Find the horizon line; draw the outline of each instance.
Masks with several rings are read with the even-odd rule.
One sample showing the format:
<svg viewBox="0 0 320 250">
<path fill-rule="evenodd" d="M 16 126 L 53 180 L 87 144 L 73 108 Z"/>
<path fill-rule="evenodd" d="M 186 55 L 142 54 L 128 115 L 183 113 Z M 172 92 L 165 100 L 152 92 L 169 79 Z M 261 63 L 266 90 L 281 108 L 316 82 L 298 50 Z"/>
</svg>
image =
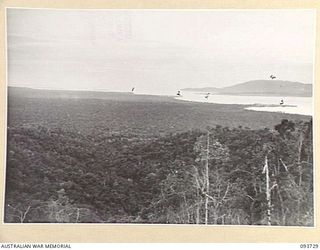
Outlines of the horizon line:
<svg viewBox="0 0 320 250">
<path fill-rule="evenodd" d="M 7 88 L 11 87 L 18 88 L 23 88 L 41 90 L 47 90 L 66 91 L 80 91 L 99 92 L 108 92 L 127 93 L 131 93 L 132 91 L 111 90 L 103 89 L 66 89 L 56 88 L 36 87 L 30 86 L 16 85 L 12 85 L 7 83 Z M 274 80 L 268 79 L 257 79 L 255 80 L 251 80 L 226 86 L 222 87 L 207 86 L 203 87 L 187 87 L 181 88 L 178 90 L 189 89 L 197 89 L 212 88 L 221 89 L 229 87 L 232 87 L 241 84 L 256 81 L 266 81 L 275 82 L 277 81 L 293 83 L 298 83 L 306 85 L 313 85 L 313 83 L 307 83 L 296 81 L 283 80 L 279 79 Z"/>
</svg>

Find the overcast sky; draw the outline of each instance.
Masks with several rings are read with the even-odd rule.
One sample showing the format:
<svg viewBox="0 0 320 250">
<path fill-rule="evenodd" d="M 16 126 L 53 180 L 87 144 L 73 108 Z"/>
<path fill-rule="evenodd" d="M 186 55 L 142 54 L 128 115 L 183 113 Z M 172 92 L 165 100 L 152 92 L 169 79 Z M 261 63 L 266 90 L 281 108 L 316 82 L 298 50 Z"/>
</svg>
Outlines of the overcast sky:
<svg viewBox="0 0 320 250">
<path fill-rule="evenodd" d="M 129 11 L 110 10 L 88 10 L 84 11 L 74 10 L 7 9 L 8 58 L 8 85 L 56 89 L 81 89 L 119 91 L 127 91 L 133 86 L 142 92 L 167 92 L 186 87 L 202 87 L 206 86 L 221 87 L 257 79 L 268 79 L 270 74 L 276 75 L 278 79 L 313 83 L 313 61 L 315 36 L 314 12 L 310 10 L 234 11 L 170 11 L 140 10 Z"/>
</svg>

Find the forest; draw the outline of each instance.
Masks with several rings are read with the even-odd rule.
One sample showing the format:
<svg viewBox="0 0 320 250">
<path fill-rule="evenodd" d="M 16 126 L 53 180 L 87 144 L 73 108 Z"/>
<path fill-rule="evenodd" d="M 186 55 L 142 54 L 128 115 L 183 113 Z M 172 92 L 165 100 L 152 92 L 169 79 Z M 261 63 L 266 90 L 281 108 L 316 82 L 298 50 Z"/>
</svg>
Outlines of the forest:
<svg viewBox="0 0 320 250">
<path fill-rule="evenodd" d="M 183 103 L 171 100 L 143 99 L 133 100 L 131 96 L 127 98 L 108 97 L 103 99 L 86 98 L 34 97 L 22 97 L 12 90 L 9 94 L 9 106 L 7 136 L 7 156 L 5 202 L 5 223 L 121 223 L 239 225 L 292 226 L 313 226 L 314 221 L 313 200 L 313 141 L 311 117 L 276 113 L 248 111 L 237 105 L 226 105 Z"/>
</svg>

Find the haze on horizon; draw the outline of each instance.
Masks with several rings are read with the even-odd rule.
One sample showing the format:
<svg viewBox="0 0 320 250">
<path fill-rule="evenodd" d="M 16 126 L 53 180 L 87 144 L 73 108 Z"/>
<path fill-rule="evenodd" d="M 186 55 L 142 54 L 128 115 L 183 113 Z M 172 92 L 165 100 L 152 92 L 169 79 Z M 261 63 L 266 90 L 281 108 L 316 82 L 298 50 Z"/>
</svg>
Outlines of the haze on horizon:
<svg viewBox="0 0 320 250">
<path fill-rule="evenodd" d="M 7 9 L 8 85 L 52 89 L 123 91 L 130 91 L 134 85 L 139 92 L 147 92 L 167 93 L 178 89 L 192 87 L 222 87 L 257 79 L 268 79 L 270 74 L 276 75 L 279 80 L 297 81 L 305 83 L 313 83 L 313 67 L 315 40 L 315 13 L 311 10 L 238 10 L 191 10 L 62 10 L 30 9 Z"/>
</svg>

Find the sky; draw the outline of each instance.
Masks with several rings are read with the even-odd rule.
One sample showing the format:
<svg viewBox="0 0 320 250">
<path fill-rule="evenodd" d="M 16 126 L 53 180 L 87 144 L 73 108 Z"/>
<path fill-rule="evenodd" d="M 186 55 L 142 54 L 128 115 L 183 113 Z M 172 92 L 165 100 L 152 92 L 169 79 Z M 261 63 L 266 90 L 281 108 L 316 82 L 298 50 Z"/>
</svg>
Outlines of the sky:
<svg viewBox="0 0 320 250">
<path fill-rule="evenodd" d="M 313 84 L 313 69 L 315 38 L 315 13 L 311 10 L 190 10 L 69 10 L 23 9 L 7 9 L 7 37 L 8 85 L 50 89 L 94 90 L 113 91 L 130 91 L 133 85 L 138 92 L 151 93 L 151 92 L 166 93 L 189 87 L 223 87 L 258 79 L 268 79 L 271 73 L 279 79 Z"/>
</svg>

